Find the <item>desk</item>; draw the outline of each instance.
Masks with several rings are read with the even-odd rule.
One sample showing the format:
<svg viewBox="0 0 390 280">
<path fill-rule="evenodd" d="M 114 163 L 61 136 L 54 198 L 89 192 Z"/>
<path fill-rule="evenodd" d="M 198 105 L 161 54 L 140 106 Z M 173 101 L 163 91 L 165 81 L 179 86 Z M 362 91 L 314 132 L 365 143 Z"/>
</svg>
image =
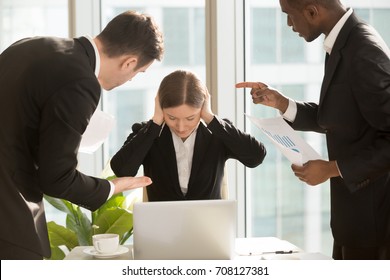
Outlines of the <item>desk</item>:
<svg viewBox="0 0 390 280">
<path fill-rule="evenodd" d="M 245 259 L 272 260 L 312 260 L 317 259 L 326 260 L 331 260 L 331 258 L 320 253 L 309 253 L 305 252 L 296 246 L 287 241 L 279 239 L 275 237 L 261 237 L 257 238 L 236 238 L 236 255 L 234 260 Z M 65 258 L 65 260 L 100 260 L 91 255 L 84 253 L 84 250 L 93 247 L 91 246 L 76 246 Z M 132 252 L 132 244 L 128 245 L 124 245 L 130 250 L 128 252 L 110 259 L 111 260 L 129 260 L 133 259 Z M 275 252 L 285 252 L 292 251 L 292 253 L 284 254 L 277 253 Z"/>
</svg>

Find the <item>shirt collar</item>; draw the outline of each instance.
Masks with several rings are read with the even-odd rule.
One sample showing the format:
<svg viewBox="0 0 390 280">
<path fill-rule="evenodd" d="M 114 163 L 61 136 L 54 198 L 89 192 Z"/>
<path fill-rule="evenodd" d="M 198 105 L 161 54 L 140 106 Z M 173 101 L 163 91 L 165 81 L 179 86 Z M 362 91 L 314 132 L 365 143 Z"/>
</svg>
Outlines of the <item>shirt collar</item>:
<svg viewBox="0 0 390 280">
<path fill-rule="evenodd" d="M 176 145 L 183 145 L 188 148 L 193 148 L 194 146 L 196 135 L 198 127 L 197 127 L 185 141 L 183 142 L 181 138 L 178 136 L 171 130 L 172 137 L 174 142 L 176 148 Z"/>
<path fill-rule="evenodd" d="M 90 41 L 91 45 L 92 45 L 95 52 L 96 65 L 95 68 L 95 75 L 98 79 L 98 77 L 100 70 L 100 57 L 98 49 L 92 37 L 88 35 L 84 36 Z"/>
<path fill-rule="evenodd" d="M 353 9 L 352 8 L 348 8 L 347 12 L 342 17 L 333 28 L 329 34 L 325 38 L 323 46 L 325 51 L 329 54 L 331 53 L 332 49 L 337 38 L 342 28 L 347 20 L 351 15 L 353 11 Z"/>
</svg>

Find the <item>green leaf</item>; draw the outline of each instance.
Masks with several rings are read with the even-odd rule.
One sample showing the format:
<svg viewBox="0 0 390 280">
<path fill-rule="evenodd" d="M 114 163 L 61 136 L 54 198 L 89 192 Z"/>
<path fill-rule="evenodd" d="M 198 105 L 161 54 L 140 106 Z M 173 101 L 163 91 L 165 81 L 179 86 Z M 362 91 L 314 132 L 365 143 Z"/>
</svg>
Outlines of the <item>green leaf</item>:
<svg viewBox="0 0 390 280">
<path fill-rule="evenodd" d="M 126 233 L 132 231 L 133 225 L 133 215 L 131 212 L 121 208 L 112 208 L 100 213 L 96 220 L 94 225 L 98 226 L 98 229 L 95 230 L 95 233 L 115 233 L 119 234 L 121 241 L 125 236 L 127 240 Z"/>
<path fill-rule="evenodd" d="M 120 240 L 120 245 L 126 244 L 124 243 L 132 236 L 133 232 L 133 227 L 131 230 L 124 234 L 122 238 Z"/>
<path fill-rule="evenodd" d="M 103 213 L 104 212 L 108 209 L 121 207 L 126 199 L 123 195 L 123 193 L 119 193 L 115 195 L 114 195 L 108 200 L 98 209 L 92 213 L 92 221 L 94 224 L 97 217 L 98 215 L 99 217 L 99 213 Z"/>
<path fill-rule="evenodd" d="M 108 209 L 113 208 L 121 207 L 126 198 L 124 197 L 122 193 L 117 193 L 119 194 L 114 195 L 105 203 L 96 211 L 101 212 L 103 212 Z"/>
<path fill-rule="evenodd" d="M 77 237 L 80 245 L 85 246 L 92 245 L 91 239 L 92 233 L 92 224 L 90 220 L 87 216 L 86 214 L 81 211 L 80 207 L 77 207 L 76 211 L 71 215 L 67 215 L 66 222 L 66 226 L 73 231 L 77 233 Z"/>
<path fill-rule="evenodd" d="M 53 260 L 63 260 L 65 257 L 65 253 L 58 247 L 51 247 L 51 256 L 50 258 L 46 258 L 44 259 Z"/>
<path fill-rule="evenodd" d="M 57 224 L 54 222 L 48 222 L 47 224 L 50 243 L 52 247 L 57 247 L 61 245 L 64 245 L 70 250 L 79 245 L 78 240 L 76 233 L 71 230 L 67 228 Z"/>
<path fill-rule="evenodd" d="M 49 203 L 54 207 L 59 210 L 66 213 L 67 214 L 72 214 L 73 208 L 72 203 L 69 202 L 69 201 L 62 199 L 51 197 L 47 195 L 44 195 L 45 200 Z"/>
</svg>

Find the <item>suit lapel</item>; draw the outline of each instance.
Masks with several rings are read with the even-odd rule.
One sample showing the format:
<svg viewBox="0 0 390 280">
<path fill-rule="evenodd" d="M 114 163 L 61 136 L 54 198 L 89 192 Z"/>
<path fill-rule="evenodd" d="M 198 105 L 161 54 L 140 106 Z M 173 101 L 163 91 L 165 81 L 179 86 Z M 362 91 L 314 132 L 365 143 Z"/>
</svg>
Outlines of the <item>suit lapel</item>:
<svg viewBox="0 0 390 280">
<path fill-rule="evenodd" d="M 158 140 L 157 145 L 159 150 L 163 156 L 162 158 L 166 159 L 166 162 L 160 162 L 161 168 L 166 168 L 170 176 L 174 186 L 176 192 L 182 194 L 179 181 L 176 157 L 171 131 L 167 125 L 165 125 Z"/>
<path fill-rule="evenodd" d="M 191 187 L 195 181 L 197 177 L 198 171 L 200 167 L 204 161 L 204 157 L 206 157 L 207 150 L 209 146 L 211 139 L 211 135 L 210 131 L 206 128 L 202 122 L 199 125 L 195 141 L 193 156 L 191 171 L 191 175 L 190 175 L 188 187 L 188 193 L 192 192 L 191 191 Z"/>
<path fill-rule="evenodd" d="M 325 69 L 324 78 L 322 83 L 321 90 L 319 105 L 321 107 L 327 91 L 332 80 L 333 76 L 342 57 L 341 52 L 345 45 L 348 39 L 350 33 L 354 26 L 360 22 L 354 13 L 348 18 L 348 19 L 342 28 L 336 40 L 331 53 L 327 60 Z"/>
<path fill-rule="evenodd" d="M 333 49 L 331 54 L 327 60 L 325 70 L 324 76 L 321 88 L 321 91 L 319 104 L 322 104 L 322 102 L 329 87 L 331 81 L 341 57 L 339 51 L 334 49 Z"/>
</svg>

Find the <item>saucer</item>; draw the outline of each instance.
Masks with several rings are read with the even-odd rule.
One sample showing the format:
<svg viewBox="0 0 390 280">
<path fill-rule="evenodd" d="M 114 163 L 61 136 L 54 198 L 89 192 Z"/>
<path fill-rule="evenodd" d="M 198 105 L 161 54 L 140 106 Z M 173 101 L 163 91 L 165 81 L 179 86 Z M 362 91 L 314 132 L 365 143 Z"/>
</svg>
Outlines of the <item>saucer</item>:
<svg viewBox="0 0 390 280">
<path fill-rule="evenodd" d="M 123 246 L 119 246 L 117 251 L 112 253 L 101 253 L 97 251 L 96 251 L 94 247 L 89 247 L 83 250 L 83 252 L 89 255 L 91 255 L 97 258 L 103 258 L 101 259 L 112 258 L 121 255 L 128 252 L 129 250 L 127 247 Z"/>
</svg>

